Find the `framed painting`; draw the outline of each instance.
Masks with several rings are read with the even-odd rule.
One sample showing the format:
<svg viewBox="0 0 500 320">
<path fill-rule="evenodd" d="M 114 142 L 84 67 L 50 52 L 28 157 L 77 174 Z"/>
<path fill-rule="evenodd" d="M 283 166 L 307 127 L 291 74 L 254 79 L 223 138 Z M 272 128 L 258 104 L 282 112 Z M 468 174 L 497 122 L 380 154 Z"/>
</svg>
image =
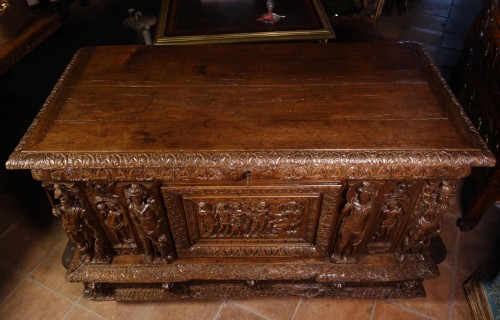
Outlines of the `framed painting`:
<svg viewBox="0 0 500 320">
<path fill-rule="evenodd" d="M 185 44 L 258 42 L 273 41 L 293 41 L 314 40 L 326 42 L 334 37 L 334 33 L 319 1 L 315 0 L 271 0 L 272 10 L 268 10 L 269 2 L 265 0 L 164 0 L 160 12 L 159 21 L 157 25 L 154 44 L 159 45 Z"/>
</svg>

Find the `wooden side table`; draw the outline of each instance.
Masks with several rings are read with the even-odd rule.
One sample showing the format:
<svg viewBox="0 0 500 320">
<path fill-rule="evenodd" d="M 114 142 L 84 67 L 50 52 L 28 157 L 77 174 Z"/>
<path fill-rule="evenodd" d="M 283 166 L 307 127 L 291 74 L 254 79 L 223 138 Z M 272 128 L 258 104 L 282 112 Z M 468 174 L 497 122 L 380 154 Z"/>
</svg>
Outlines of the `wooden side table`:
<svg viewBox="0 0 500 320">
<path fill-rule="evenodd" d="M 6 164 L 9 169 L 30 169 L 34 178 L 42 181 L 50 196 L 54 214 L 60 217 L 69 238 L 78 245 L 66 276 L 68 280 L 85 283 L 85 298 L 101 300 L 173 299 L 195 297 L 294 295 L 309 297 L 403 298 L 424 296 L 422 280 L 439 276 L 438 270 L 428 251 L 429 240 L 439 233 L 441 216 L 447 211 L 449 198 L 454 195 L 455 181 L 468 175 L 473 166 L 492 166 L 496 162 L 458 104 L 422 46 L 413 43 L 385 44 L 310 44 L 183 46 L 160 47 L 129 46 L 86 48 L 78 52 L 27 133 Z"/>
<path fill-rule="evenodd" d="M 40 12 L 33 15 L 33 17 L 13 36 L 6 39 L 0 43 L 0 76 L 8 70 L 17 62 L 48 37 L 61 26 L 61 18 L 57 13 L 49 12 Z"/>
</svg>

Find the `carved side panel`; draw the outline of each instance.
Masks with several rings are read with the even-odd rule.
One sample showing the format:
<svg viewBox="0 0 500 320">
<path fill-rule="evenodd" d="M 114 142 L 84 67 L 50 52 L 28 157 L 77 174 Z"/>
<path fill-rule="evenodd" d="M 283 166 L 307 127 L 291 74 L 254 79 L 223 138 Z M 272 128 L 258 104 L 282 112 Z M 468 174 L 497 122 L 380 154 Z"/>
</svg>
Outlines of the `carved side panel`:
<svg viewBox="0 0 500 320">
<path fill-rule="evenodd" d="M 128 214 L 127 208 L 124 197 L 123 188 L 116 187 L 116 183 L 105 184 L 93 183 L 87 183 L 87 193 L 89 200 L 98 216 L 110 242 L 114 252 L 117 254 L 134 253 L 138 253 L 138 237 L 136 232 L 132 225 L 130 216 Z"/>
<path fill-rule="evenodd" d="M 407 221 L 417 191 L 418 183 L 414 181 L 409 182 L 399 181 L 397 182 L 387 182 L 386 187 L 387 191 L 383 195 L 383 200 L 382 204 L 378 210 L 379 219 L 372 234 L 370 241 L 367 245 L 367 249 L 369 253 L 382 253 L 393 252 L 399 238 L 398 238 Z"/>
<path fill-rule="evenodd" d="M 443 216 L 448 209 L 450 197 L 454 196 L 456 187 L 454 181 L 433 181 L 429 180 L 424 185 L 420 194 L 412 216 L 404 237 L 397 253 L 399 260 L 425 260 L 425 252 L 429 245 L 431 239 L 439 234 L 440 230 L 440 223 Z"/>
<path fill-rule="evenodd" d="M 196 187 L 178 186 L 163 187 L 162 191 L 178 254 L 182 257 L 309 257 L 326 256 L 327 252 L 336 210 L 336 199 L 340 189 L 340 185 L 310 186 L 279 186 L 225 187 L 203 186 Z"/>
<path fill-rule="evenodd" d="M 175 256 L 173 243 L 169 234 L 166 218 L 160 201 L 155 193 L 153 188 L 146 184 L 132 183 L 123 185 L 125 198 L 127 202 L 128 213 L 135 227 L 139 241 L 144 252 L 152 261 L 157 261 L 164 262 L 173 260 Z"/>
<path fill-rule="evenodd" d="M 90 182 L 86 183 L 45 183 L 48 192 L 53 194 L 53 211 L 56 216 L 61 216 L 64 226 L 69 238 L 75 242 L 79 250 L 88 262 L 109 262 L 113 255 L 130 254 L 138 254 L 148 256 L 148 262 L 167 262 L 174 259 L 175 253 L 164 211 L 156 189 L 153 184 L 142 184 L 129 182 L 115 183 L 105 183 Z"/>
<path fill-rule="evenodd" d="M 369 181 L 350 181 L 348 190 L 346 196 L 345 202 L 339 214 L 339 225 L 333 249 L 333 253 L 332 257 L 333 261 L 338 262 L 355 263 L 358 259 L 357 253 L 360 249 L 362 243 L 366 240 L 369 235 L 371 222 L 376 216 L 377 212 L 376 207 L 376 201 L 381 183 Z"/>
<path fill-rule="evenodd" d="M 87 263 L 109 263 L 112 252 L 110 244 L 102 227 L 97 214 L 93 210 L 86 199 L 84 188 L 81 184 L 45 183 L 44 185 L 52 196 L 53 212 L 54 215 L 61 218 L 63 227 L 67 234 L 68 238 L 75 242 L 78 251 Z"/>
</svg>

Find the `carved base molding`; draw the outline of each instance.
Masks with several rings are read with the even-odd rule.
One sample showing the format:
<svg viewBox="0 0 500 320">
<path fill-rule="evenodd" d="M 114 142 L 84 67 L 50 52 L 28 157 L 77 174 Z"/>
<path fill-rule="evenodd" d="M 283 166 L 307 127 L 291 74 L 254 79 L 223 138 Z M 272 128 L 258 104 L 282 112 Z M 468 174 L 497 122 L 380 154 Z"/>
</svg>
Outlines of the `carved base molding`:
<svg viewBox="0 0 500 320">
<path fill-rule="evenodd" d="M 374 284 L 342 283 L 323 283 L 275 282 L 269 281 L 248 283 L 243 281 L 238 282 L 188 283 L 167 284 L 163 283 L 156 283 L 144 285 L 128 284 L 85 284 L 84 298 L 91 300 L 102 301 L 116 300 L 123 301 L 150 300 L 177 300 L 193 298 L 224 298 L 236 296 L 252 296 L 256 297 L 275 296 L 298 296 L 308 298 L 352 298 L 373 299 L 406 298 L 425 297 L 425 293 L 421 279 L 403 282 L 385 283 L 378 286 Z"/>
<path fill-rule="evenodd" d="M 350 265 L 333 263 L 329 260 L 317 261 L 296 261 L 292 264 L 283 259 L 276 262 L 266 262 L 236 261 L 231 262 L 208 259 L 203 263 L 189 259 L 181 259 L 171 263 L 160 263 L 144 265 L 136 254 L 126 257 L 127 263 L 120 262 L 109 264 L 88 264 L 84 262 L 84 257 L 77 252 L 74 256 L 67 272 L 67 280 L 85 283 L 84 298 L 94 300 L 171 300 L 187 298 L 199 298 L 241 296 L 278 296 L 380 298 L 409 298 L 426 296 L 421 280 L 438 276 L 439 272 L 434 263 L 427 257 L 423 262 L 401 263 L 389 255 L 382 257 L 386 262 L 390 259 L 393 263 L 386 263 L 383 268 L 378 260 L 367 261 L 363 258 L 358 264 Z M 196 281 L 202 277 L 204 281 Z M 133 261 L 134 256 L 138 261 Z"/>
</svg>

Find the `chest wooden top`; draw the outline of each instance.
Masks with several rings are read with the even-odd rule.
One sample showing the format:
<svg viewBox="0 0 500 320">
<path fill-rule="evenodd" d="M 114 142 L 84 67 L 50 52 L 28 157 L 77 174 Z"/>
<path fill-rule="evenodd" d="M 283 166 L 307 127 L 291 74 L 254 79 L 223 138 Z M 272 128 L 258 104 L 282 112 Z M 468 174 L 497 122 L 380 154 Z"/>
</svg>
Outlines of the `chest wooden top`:
<svg viewBox="0 0 500 320">
<path fill-rule="evenodd" d="M 8 168 L 28 169 L 128 167 L 137 168 L 183 164 L 187 166 L 206 165 L 248 165 L 257 160 L 270 163 L 285 162 L 377 165 L 392 164 L 436 166 L 491 166 L 495 161 L 472 127 L 420 45 L 409 43 L 399 44 L 346 44 L 324 45 L 315 44 L 243 45 L 158 47 L 130 46 L 85 48 L 78 52 L 26 135 L 7 163 Z"/>
</svg>

